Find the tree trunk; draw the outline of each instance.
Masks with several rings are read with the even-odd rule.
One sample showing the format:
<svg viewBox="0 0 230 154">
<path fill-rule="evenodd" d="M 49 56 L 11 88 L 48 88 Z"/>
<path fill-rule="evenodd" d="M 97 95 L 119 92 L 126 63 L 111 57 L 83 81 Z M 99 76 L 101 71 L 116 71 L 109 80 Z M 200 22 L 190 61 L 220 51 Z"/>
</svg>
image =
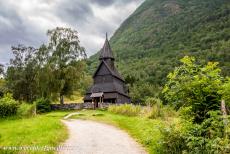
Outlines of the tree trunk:
<svg viewBox="0 0 230 154">
<path fill-rule="evenodd" d="M 225 101 L 223 99 L 221 102 L 221 109 L 223 116 L 227 116 L 226 106 L 225 105 Z"/>
<path fill-rule="evenodd" d="M 60 94 L 60 104 L 64 104 L 64 99 L 63 95 Z"/>
<path fill-rule="evenodd" d="M 223 117 L 223 121 L 225 126 L 225 131 L 224 133 L 225 135 L 223 136 L 228 137 L 226 135 L 227 134 L 228 124 L 227 112 L 226 109 L 225 100 L 222 100 L 221 103 L 221 109 Z"/>
</svg>

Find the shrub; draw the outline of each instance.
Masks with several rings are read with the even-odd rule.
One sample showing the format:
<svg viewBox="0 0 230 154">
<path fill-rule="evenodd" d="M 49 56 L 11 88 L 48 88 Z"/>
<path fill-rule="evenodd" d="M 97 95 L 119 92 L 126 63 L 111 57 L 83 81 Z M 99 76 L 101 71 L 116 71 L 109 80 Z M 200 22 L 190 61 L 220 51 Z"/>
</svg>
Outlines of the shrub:
<svg viewBox="0 0 230 154">
<path fill-rule="evenodd" d="M 177 117 L 178 114 L 177 113 L 173 108 L 173 107 L 169 105 L 165 105 L 164 107 L 163 105 L 163 111 L 162 112 L 164 113 L 164 117 L 166 118 L 171 117 Z"/>
<path fill-rule="evenodd" d="M 221 71 L 218 67 L 218 63 L 209 62 L 207 65 L 199 65 L 195 59 L 195 58 L 187 56 L 180 60 L 183 64 L 180 66 L 175 68 L 173 72 L 169 73 L 167 82 L 164 87 L 163 92 L 165 98 L 169 103 L 173 104 L 176 109 L 185 106 L 192 106 L 192 113 L 194 114 L 196 123 L 201 123 L 204 119 L 209 117 L 208 112 L 213 110 L 217 110 L 220 108 L 220 104 L 221 96 L 218 92 L 221 88 L 222 82 Z"/>
<path fill-rule="evenodd" d="M 163 149 L 162 153 L 177 154 L 182 154 L 187 148 L 188 150 L 186 143 L 185 144 L 186 138 L 186 137 L 183 132 L 181 128 L 176 127 L 176 125 L 171 125 L 171 126 L 160 129 L 162 136 L 162 142 L 160 142 L 162 146 L 161 149 L 162 151 Z"/>
<path fill-rule="evenodd" d="M 137 105 L 125 104 L 123 105 L 110 105 L 108 109 L 109 112 L 120 114 L 128 116 L 136 116 L 140 114 L 141 110 L 141 106 Z"/>
<path fill-rule="evenodd" d="M 230 139 L 229 124 L 225 122 L 230 120 L 229 118 L 224 120 L 219 111 L 212 111 L 208 112 L 210 117 L 205 119 L 201 124 L 193 123 L 194 117 L 188 116 L 189 114 L 184 117 L 185 114 L 191 111 L 191 108 L 187 108 L 183 110 L 182 119 L 179 124 L 170 126 L 169 128 L 162 129 L 163 140 L 162 142 L 164 153 L 205 153 L 216 153 L 221 154 L 230 153 Z"/>
<path fill-rule="evenodd" d="M 31 117 L 36 115 L 36 105 L 34 104 L 23 103 L 21 104 L 20 105 L 17 111 L 17 115 L 20 117 Z"/>
<path fill-rule="evenodd" d="M 37 113 L 41 113 L 50 112 L 51 110 L 51 104 L 50 106 L 51 102 L 49 99 L 43 98 L 41 98 L 35 101 L 37 112 Z"/>
<path fill-rule="evenodd" d="M 11 94 L 7 94 L 3 96 L 4 97 L 0 99 L 0 117 L 4 117 L 16 115 L 18 106 L 18 102 L 13 99 Z"/>
<path fill-rule="evenodd" d="M 230 106 L 230 77 L 228 77 L 225 82 L 222 86 L 220 92 L 219 90 L 219 94 L 223 95 L 222 96 L 222 100 L 223 98 L 226 102 L 226 104 L 229 108 Z"/>
</svg>

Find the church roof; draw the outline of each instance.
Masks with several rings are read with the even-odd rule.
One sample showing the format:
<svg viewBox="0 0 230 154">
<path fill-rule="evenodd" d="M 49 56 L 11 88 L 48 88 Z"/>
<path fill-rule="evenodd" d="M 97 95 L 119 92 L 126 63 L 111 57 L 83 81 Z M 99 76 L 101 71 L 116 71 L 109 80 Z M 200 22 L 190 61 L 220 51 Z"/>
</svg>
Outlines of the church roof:
<svg viewBox="0 0 230 154">
<path fill-rule="evenodd" d="M 123 81 L 124 81 L 124 80 L 116 69 L 109 68 L 111 67 L 103 60 L 102 60 L 100 64 L 94 74 L 93 77 L 95 77 L 97 73 L 100 69 L 101 65 L 104 64 L 111 74 L 117 78 Z"/>
<path fill-rule="evenodd" d="M 96 92 L 98 93 L 93 93 L 89 96 L 92 98 L 99 97 L 103 97 L 103 92 Z"/>
<path fill-rule="evenodd" d="M 124 91 L 124 89 L 122 88 L 125 88 L 118 85 L 114 82 L 110 83 L 98 83 L 91 86 L 87 93 L 98 93 L 102 92 L 106 93 L 111 92 L 116 92 L 126 96 L 128 96 Z"/>
<path fill-rule="evenodd" d="M 101 49 L 99 58 L 100 60 L 108 58 L 110 58 L 114 60 L 114 58 L 109 42 L 107 37 L 107 33 L 106 36 L 106 38 L 103 48 Z"/>
</svg>

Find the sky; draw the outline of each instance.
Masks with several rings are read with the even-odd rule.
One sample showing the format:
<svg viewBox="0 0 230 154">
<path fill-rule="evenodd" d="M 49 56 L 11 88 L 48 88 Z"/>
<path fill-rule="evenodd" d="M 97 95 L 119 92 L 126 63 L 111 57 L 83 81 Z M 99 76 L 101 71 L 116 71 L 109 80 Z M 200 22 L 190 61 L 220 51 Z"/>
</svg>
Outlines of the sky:
<svg viewBox="0 0 230 154">
<path fill-rule="evenodd" d="M 47 38 L 46 33 L 48 29 L 53 29 L 57 27 L 69 27 L 77 30 L 80 40 L 82 46 L 85 47 L 87 55 L 89 56 L 100 50 L 104 43 L 106 31 L 110 38 L 116 30 L 125 19 L 134 12 L 137 7 L 144 1 L 142 0 L 0 0 L 0 63 L 7 64 L 12 57 L 11 50 L 11 46 L 15 46 L 19 44 L 23 44 L 27 46 L 33 46 L 37 48 L 43 43 L 47 43 Z"/>
</svg>

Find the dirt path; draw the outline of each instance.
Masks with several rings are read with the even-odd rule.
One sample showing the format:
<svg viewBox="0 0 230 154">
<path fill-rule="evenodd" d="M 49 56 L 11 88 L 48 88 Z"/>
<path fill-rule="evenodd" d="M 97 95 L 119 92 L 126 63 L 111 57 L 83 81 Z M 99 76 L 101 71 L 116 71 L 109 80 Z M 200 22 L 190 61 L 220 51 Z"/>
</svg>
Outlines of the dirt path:
<svg viewBox="0 0 230 154">
<path fill-rule="evenodd" d="M 63 120 L 63 123 L 68 127 L 69 133 L 69 139 L 63 144 L 66 146 L 70 146 L 71 148 L 67 150 L 63 150 L 58 153 L 62 154 L 146 154 L 146 153 L 141 146 L 136 143 L 130 136 L 121 130 L 112 126 L 105 124 L 84 120 Z"/>
</svg>

